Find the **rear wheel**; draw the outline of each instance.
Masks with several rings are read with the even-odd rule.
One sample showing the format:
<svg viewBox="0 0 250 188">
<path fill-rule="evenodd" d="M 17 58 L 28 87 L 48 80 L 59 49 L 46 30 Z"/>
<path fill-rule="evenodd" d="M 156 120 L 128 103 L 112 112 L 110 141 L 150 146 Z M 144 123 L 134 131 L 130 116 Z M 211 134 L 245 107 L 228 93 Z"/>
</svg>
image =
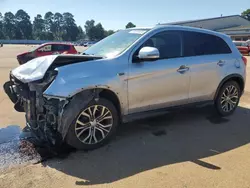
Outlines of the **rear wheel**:
<svg viewBox="0 0 250 188">
<path fill-rule="evenodd" d="M 77 117 L 70 127 L 66 138 L 66 142 L 73 147 L 78 149 L 89 150 L 98 148 L 103 145 L 106 144 L 115 133 L 116 128 L 118 125 L 118 116 L 117 111 L 114 105 L 109 101 L 105 99 L 99 99 L 97 102 L 94 100 L 90 102 L 87 106 L 82 108 Z"/>
<path fill-rule="evenodd" d="M 228 81 L 230 82 L 226 82 L 221 88 L 215 101 L 215 105 L 216 109 L 221 116 L 228 116 L 232 114 L 236 109 L 239 103 L 241 94 L 241 91 L 238 83 L 234 81 Z"/>
</svg>

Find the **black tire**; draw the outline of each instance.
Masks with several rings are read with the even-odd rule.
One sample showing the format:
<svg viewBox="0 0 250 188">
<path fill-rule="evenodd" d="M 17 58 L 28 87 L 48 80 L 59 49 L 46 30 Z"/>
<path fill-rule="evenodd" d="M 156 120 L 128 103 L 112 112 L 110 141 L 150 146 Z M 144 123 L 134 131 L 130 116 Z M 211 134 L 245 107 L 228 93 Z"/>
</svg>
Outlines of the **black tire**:
<svg viewBox="0 0 250 188">
<path fill-rule="evenodd" d="M 227 82 L 221 87 L 217 96 L 215 100 L 215 107 L 217 111 L 220 116 L 225 117 L 233 114 L 236 109 L 238 106 L 240 99 L 242 91 L 241 90 L 238 83 L 234 81 L 229 81 Z M 223 110 L 222 100 L 223 94 L 226 90 L 226 89 L 230 87 L 231 86 L 232 86 L 237 89 L 238 95 L 238 99 L 233 102 L 235 102 L 234 106 L 235 105 L 232 109 L 233 110 L 227 111 Z"/>
<path fill-rule="evenodd" d="M 110 140 L 115 134 L 117 127 L 119 123 L 119 118 L 116 107 L 115 107 L 113 103 L 108 100 L 101 98 L 97 101 L 93 100 L 86 106 L 83 106 L 81 111 L 79 112 L 77 117 L 70 126 L 67 134 L 65 139 L 66 143 L 73 147 L 77 149 L 84 150 L 91 150 L 96 149 L 108 143 Z M 76 126 L 76 122 L 80 116 L 81 113 L 88 108 L 93 106 L 94 105 L 99 105 L 103 106 L 108 109 L 111 113 L 113 118 L 112 123 L 112 125 L 109 131 L 109 132 L 104 139 L 97 143 L 93 144 L 86 144 L 81 141 L 77 137 L 75 128 Z"/>
</svg>

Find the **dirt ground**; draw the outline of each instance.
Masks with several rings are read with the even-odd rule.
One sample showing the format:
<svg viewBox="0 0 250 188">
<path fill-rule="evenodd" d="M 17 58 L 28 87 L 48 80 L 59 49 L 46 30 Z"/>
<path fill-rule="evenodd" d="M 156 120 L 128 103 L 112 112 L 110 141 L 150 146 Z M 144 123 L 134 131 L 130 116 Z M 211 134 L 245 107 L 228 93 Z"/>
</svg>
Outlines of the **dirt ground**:
<svg viewBox="0 0 250 188">
<path fill-rule="evenodd" d="M 221 119 L 216 117 L 213 112 L 212 108 L 184 109 L 178 112 L 163 116 L 146 120 L 135 122 L 127 125 L 123 125 L 119 128 L 116 139 L 112 141 L 109 145 L 97 150 L 89 152 L 80 151 L 72 153 L 64 159 L 57 158 L 51 159 L 42 163 L 25 165 L 21 164 L 9 169 L 0 172 L 0 188 L 28 188 L 32 187 L 45 188 L 101 187 L 116 187 L 120 188 L 129 187 L 148 187 L 186 188 L 190 187 L 205 188 L 217 187 L 250 188 L 250 175 L 249 171 L 250 163 L 250 88 L 250 80 L 248 79 L 246 90 L 239 107 L 233 116 Z M 0 128 L 4 128 L 14 124 L 24 128 L 24 114 L 15 112 L 11 103 L 3 91 L 2 85 L 8 78 L 8 74 L 10 70 L 18 65 L 16 59 L 16 54 L 30 49 L 32 46 L 11 46 L 5 45 L 0 51 Z M 250 73 L 250 58 L 248 58 L 249 64 L 247 70 L 249 76 Z"/>
</svg>

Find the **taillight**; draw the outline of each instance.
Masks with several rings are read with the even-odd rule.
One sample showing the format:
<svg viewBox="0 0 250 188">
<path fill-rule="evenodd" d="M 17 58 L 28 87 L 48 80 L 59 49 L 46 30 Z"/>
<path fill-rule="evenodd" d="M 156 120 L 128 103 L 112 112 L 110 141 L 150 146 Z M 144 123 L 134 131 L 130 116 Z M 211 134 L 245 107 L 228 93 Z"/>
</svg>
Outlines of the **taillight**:
<svg viewBox="0 0 250 188">
<path fill-rule="evenodd" d="M 243 56 L 242 55 L 242 59 L 245 65 L 247 66 L 247 58 Z"/>
</svg>

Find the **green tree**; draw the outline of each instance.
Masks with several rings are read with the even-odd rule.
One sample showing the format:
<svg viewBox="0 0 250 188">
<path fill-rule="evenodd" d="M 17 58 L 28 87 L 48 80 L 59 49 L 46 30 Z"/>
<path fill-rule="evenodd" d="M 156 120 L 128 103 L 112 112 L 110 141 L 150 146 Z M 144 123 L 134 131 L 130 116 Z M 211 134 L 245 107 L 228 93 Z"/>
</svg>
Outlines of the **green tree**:
<svg viewBox="0 0 250 188">
<path fill-rule="evenodd" d="M 19 39 L 32 39 L 32 25 L 30 19 L 30 17 L 24 10 L 20 9 L 20 11 L 19 9 L 15 15 L 16 34 L 16 38 Z"/>
<path fill-rule="evenodd" d="M 126 25 L 126 29 L 131 28 L 133 28 L 137 26 L 135 25 L 131 22 L 130 22 Z"/>
<path fill-rule="evenodd" d="M 63 40 L 70 41 L 75 41 L 77 39 L 78 33 L 78 28 L 75 22 L 74 17 L 71 13 L 67 12 L 65 13 L 63 13 L 63 30 L 64 28 Z"/>
<path fill-rule="evenodd" d="M 94 28 L 94 32 L 95 36 L 94 39 L 97 40 L 101 40 L 101 39 L 105 38 L 105 31 L 101 23 L 98 23 Z"/>
<path fill-rule="evenodd" d="M 95 24 L 95 20 L 87 20 L 85 24 L 85 33 L 81 26 L 77 26 L 75 22 L 74 15 L 68 12 L 62 14 L 58 12 L 54 14 L 51 12 L 47 12 L 43 17 L 39 13 L 34 19 L 32 24 L 28 13 L 21 9 L 14 14 L 10 12 L 6 12 L 3 17 L 0 12 L 0 39 L 31 39 L 33 38 L 37 40 L 59 40 L 72 41 L 79 40 L 87 38 L 91 40 L 100 40 L 114 33 L 114 30 L 105 30 L 101 23 Z"/>
<path fill-rule="evenodd" d="M 3 17 L 1 13 L 0 14 L 0 39 L 4 39 L 5 38 L 3 30 Z"/>
<path fill-rule="evenodd" d="M 241 15 L 250 21 L 250 9 L 245 10 L 244 13 L 243 11 Z"/>
<path fill-rule="evenodd" d="M 93 20 L 87 20 L 85 24 L 85 28 L 86 34 L 89 40 L 100 40 L 104 38 L 105 36 L 106 38 L 107 31 L 106 33 L 101 23 L 99 23 L 96 25 L 95 26 L 95 21 Z"/>
<path fill-rule="evenodd" d="M 94 40 L 95 36 L 94 37 L 95 33 L 94 35 L 95 30 L 94 32 L 95 28 L 95 21 L 93 20 L 87 20 L 84 27 L 85 27 L 86 34 L 89 40 Z"/>
<path fill-rule="evenodd" d="M 86 36 L 84 31 L 83 30 L 81 26 L 78 26 L 78 33 L 77 40 L 85 39 Z"/>
<path fill-rule="evenodd" d="M 58 40 L 62 40 L 63 33 L 63 29 L 64 23 L 63 15 L 57 12 L 57 13 L 54 14 L 54 22 L 52 26 L 52 31 L 55 39 Z"/>
<path fill-rule="evenodd" d="M 48 40 L 54 40 L 54 37 L 52 32 L 54 28 L 54 14 L 51 12 L 47 12 L 44 16 L 45 31 L 46 31 L 45 35 L 47 39 Z"/>
<path fill-rule="evenodd" d="M 111 30 L 106 31 L 105 29 L 105 37 L 106 37 L 115 33 L 115 31 Z"/>
<path fill-rule="evenodd" d="M 14 14 L 10 12 L 6 12 L 4 15 L 3 22 L 3 31 L 7 39 L 14 39 L 15 37 L 16 31 L 15 22 L 15 18 Z"/>
<path fill-rule="evenodd" d="M 48 39 L 46 37 L 45 24 L 44 20 L 40 14 L 39 14 L 34 18 L 33 25 L 33 33 L 34 39 L 39 40 L 44 40 Z"/>
</svg>

